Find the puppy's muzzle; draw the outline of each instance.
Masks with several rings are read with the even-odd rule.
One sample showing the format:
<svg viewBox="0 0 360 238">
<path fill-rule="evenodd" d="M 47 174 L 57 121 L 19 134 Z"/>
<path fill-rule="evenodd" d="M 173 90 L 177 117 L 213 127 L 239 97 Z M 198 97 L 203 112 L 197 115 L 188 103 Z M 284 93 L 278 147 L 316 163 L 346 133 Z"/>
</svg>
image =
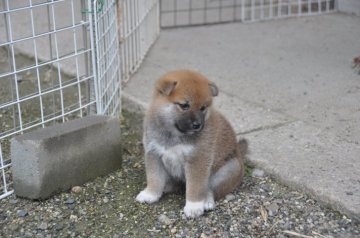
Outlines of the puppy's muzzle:
<svg viewBox="0 0 360 238">
<path fill-rule="evenodd" d="M 181 132 L 185 134 L 193 134 L 202 130 L 204 126 L 204 117 L 202 114 L 192 113 L 188 113 L 190 114 L 186 114 L 176 122 L 175 127 Z"/>
</svg>

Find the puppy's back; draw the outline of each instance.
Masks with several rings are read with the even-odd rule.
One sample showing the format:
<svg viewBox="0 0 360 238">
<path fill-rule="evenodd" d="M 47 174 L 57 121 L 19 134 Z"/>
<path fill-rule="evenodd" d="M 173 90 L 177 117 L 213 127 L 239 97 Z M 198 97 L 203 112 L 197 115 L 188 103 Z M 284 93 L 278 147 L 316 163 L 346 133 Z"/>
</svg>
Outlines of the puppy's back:
<svg viewBox="0 0 360 238">
<path fill-rule="evenodd" d="M 247 150 L 246 141 L 242 142 L 241 147 L 236 138 L 235 132 L 230 124 L 224 116 L 219 112 L 213 109 L 209 122 L 214 125 L 210 127 L 214 130 L 212 134 L 213 144 L 214 148 L 211 150 L 215 152 L 212 171 L 215 172 L 228 161 L 232 159 L 238 159 L 241 164 L 243 164 L 243 158 L 245 155 Z"/>
</svg>

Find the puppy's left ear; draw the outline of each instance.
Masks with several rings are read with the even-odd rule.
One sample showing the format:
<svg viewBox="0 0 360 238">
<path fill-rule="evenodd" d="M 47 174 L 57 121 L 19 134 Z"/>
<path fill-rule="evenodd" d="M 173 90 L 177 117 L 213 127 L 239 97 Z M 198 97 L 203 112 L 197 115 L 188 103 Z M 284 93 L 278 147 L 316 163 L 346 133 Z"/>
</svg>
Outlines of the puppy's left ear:
<svg viewBox="0 0 360 238">
<path fill-rule="evenodd" d="M 217 96 L 219 91 L 217 86 L 214 84 L 216 83 L 210 82 L 209 85 L 211 92 L 211 93 L 213 97 Z"/>
</svg>

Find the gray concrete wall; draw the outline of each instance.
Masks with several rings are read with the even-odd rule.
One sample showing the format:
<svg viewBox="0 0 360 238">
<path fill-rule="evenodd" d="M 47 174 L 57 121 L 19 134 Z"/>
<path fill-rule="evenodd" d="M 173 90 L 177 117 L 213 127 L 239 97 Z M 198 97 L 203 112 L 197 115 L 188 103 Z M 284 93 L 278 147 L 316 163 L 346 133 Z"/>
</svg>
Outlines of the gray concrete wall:
<svg viewBox="0 0 360 238">
<path fill-rule="evenodd" d="M 347 13 L 354 14 L 358 16 L 360 16 L 360 1 L 358 0 L 337 0 L 337 6 L 339 11 L 342 12 Z"/>
</svg>

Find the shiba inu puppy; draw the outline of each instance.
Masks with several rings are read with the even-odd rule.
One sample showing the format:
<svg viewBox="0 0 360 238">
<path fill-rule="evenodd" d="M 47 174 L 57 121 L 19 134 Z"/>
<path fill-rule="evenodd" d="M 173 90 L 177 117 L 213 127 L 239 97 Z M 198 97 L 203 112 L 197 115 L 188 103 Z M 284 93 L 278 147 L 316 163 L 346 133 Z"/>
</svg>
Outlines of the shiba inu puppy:
<svg viewBox="0 0 360 238">
<path fill-rule="evenodd" d="M 166 74 L 157 81 L 152 101 L 145 117 L 143 142 L 145 150 L 145 160 L 147 187 L 137 195 L 136 200 L 142 203 L 153 203 L 159 200 L 163 193 L 173 191 L 178 183 L 185 183 L 186 191 L 186 203 L 183 211 L 187 217 L 196 217 L 202 215 L 207 210 L 215 209 L 215 200 L 219 199 L 235 189 L 242 181 L 244 173 L 244 165 L 243 161 L 247 150 L 247 143 L 244 139 L 238 143 L 232 128 L 226 119 L 212 107 L 212 98 L 218 95 L 218 87 L 198 72 L 186 70 L 180 70 Z"/>
</svg>

